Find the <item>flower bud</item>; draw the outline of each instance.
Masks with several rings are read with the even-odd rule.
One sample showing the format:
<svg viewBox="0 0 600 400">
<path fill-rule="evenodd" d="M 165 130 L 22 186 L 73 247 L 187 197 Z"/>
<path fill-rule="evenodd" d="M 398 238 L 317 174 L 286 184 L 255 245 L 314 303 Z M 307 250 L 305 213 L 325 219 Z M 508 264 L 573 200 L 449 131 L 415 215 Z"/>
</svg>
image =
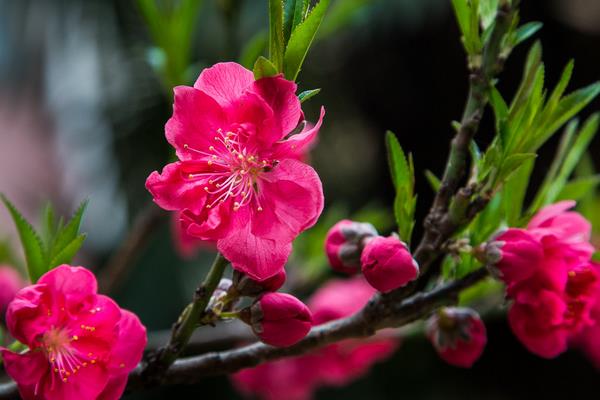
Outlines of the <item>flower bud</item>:
<svg viewBox="0 0 600 400">
<path fill-rule="evenodd" d="M 403 243 L 397 236 L 383 237 L 379 236 L 372 239 L 366 244 L 361 257 L 362 271 L 369 284 L 381 292 L 385 293 L 403 286 L 417 277 L 419 272 L 419 268 L 417 263 L 413 258 L 405 243 Z"/>
<path fill-rule="evenodd" d="M 3 321 L 8 306 L 20 289 L 25 286 L 25 282 L 18 272 L 13 268 L 7 265 L 0 265 L 0 317 Z"/>
<path fill-rule="evenodd" d="M 238 294 L 242 296 L 255 297 L 265 292 L 274 292 L 281 288 L 285 282 L 286 278 L 286 274 L 284 269 L 281 269 L 279 273 L 267 279 L 260 282 L 252 279 L 247 275 L 234 269 L 233 276 L 233 285 Z"/>
<path fill-rule="evenodd" d="M 492 273 L 508 285 L 524 280 L 530 277 L 542 260 L 544 255 L 542 244 L 531 234 L 527 231 L 522 229 L 510 228 L 499 235 L 485 246 L 485 260 Z"/>
<path fill-rule="evenodd" d="M 312 316 L 310 311 L 306 305 L 296 298 L 288 294 L 278 293 L 266 293 L 259 298 L 254 304 L 241 312 L 241 319 L 245 322 L 251 325 L 253 332 L 265 343 L 273 346 L 282 347 L 287 347 L 296 343 L 306 336 L 310 330 L 312 325 Z"/>
<path fill-rule="evenodd" d="M 440 357 L 445 361 L 450 364 L 458 367 L 469 368 L 479 359 L 487 342 L 487 338 L 485 326 L 479 316 L 474 310 L 466 308 L 448 307 L 440 310 L 429 319 L 427 323 L 426 334 Z"/>
<path fill-rule="evenodd" d="M 370 223 L 361 223 L 348 220 L 342 220 L 333 226 L 328 233 L 325 242 L 325 250 L 331 266 L 335 270 L 349 274 L 354 274 L 358 272 L 360 268 L 360 259 L 365 240 L 378 235 L 377 231 Z"/>
</svg>

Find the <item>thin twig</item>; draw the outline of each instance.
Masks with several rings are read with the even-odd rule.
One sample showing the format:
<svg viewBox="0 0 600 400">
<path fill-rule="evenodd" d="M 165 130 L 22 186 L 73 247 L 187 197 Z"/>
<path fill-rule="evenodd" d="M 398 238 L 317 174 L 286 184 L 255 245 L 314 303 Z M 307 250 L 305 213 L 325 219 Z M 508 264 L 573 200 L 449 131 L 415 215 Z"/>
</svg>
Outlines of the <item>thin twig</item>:
<svg viewBox="0 0 600 400">
<path fill-rule="evenodd" d="M 210 301 L 212 295 L 220 281 L 228 262 L 220 253 L 218 253 L 207 275 L 201 285 L 196 289 L 193 300 L 182 313 L 178 320 L 173 326 L 171 336 L 167 344 L 149 357 L 149 360 L 142 372 L 145 380 L 156 380 L 175 361 L 189 341 L 194 331 L 199 325 L 202 317 Z"/>
</svg>

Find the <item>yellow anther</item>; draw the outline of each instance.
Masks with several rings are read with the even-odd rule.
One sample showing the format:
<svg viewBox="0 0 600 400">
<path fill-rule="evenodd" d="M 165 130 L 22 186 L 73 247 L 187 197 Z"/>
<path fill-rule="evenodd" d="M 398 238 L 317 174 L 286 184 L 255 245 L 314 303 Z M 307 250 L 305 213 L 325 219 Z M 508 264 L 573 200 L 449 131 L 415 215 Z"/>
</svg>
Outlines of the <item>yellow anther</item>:
<svg viewBox="0 0 600 400">
<path fill-rule="evenodd" d="M 72 338 L 72 340 L 77 341 L 78 340 L 78 336 L 76 335 L 75 334 Z"/>
<path fill-rule="evenodd" d="M 188 147 L 188 144 L 185 144 L 183 145 L 184 149 L 188 149 L 189 145 Z"/>
<path fill-rule="evenodd" d="M 263 208 L 259 206 L 257 209 L 259 212 L 264 210 L 263 209 Z"/>
<path fill-rule="evenodd" d="M 210 160 L 206 163 L 210 166 L 214 163 L 212 162 L 214 161 Z"/>
<path fill-rule="evenodd" d="M 572 278 L 576 276 L 576 272 L 574 271 L 569 271 L 568 274 L 568 276 Z"/>
<path fill-rule="evenodd" d="M 209 145 L 209 150 L 212 151 L 216 150 L 215 149 L 215 147 L 211 145 L 210 147 Z"/>
<path fill-rule="evenodd" d="M 119 367 L 122 368 L 126 367 L 125 366 L 125 364 L 124 363 L 120 363 Z"/>
<path fill-rule="evenodd" d="M 96 362 L 96 360 L 91 360 L 91 362 L 90 360 L 91 364 L 95 364 Z"/>
<path fill-rule="evenodd" d="M 66 383 L 68 380 L 66 377 L 61 380 Z"/>
</svg>

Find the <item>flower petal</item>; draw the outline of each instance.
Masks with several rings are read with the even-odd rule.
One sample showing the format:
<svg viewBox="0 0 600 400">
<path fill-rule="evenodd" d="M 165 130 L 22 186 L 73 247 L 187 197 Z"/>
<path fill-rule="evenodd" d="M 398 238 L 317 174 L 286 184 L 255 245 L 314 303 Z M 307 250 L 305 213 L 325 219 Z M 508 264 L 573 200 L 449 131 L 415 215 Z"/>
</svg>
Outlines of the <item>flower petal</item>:
<svg viewBox="0 0 600 400">
<path fill-rule="evenodd" d="M 45 309 L 40 305 L 42 297 L 47 295 L 48 287 L 44 284 L 36 284 L 24 288 L 19 291 L 12 302 L 9 305 L 6 316 L 6 320 L 9 331 L 13 337 L 23 343 L 28 344 L 34 343 L 36 337 L 46 331 L 50 326 L 51 322 L 48 317 L 48 308 Z"/>
<path fill-rule="evenodd" d="M 278 139 L 291 132 L 298 124 L 302 116 L 300 102 L 296 94 L 297 85 L 293 82 L 285 79 L 282 75 L 273 77 L 263 78 L 255 81 L 249 90 L 261 96 L 267 103 L 274 112 L 275 120 L 275 126 L 281 135 Z"/>
<path fill-rule="evenodd" d="M 122 373 L 124 374 L 114 375 L 109 378 L 108 382 L 102 392 L 96 400 L 116 400 L 120 399 L 125 390 L 128 380 L 128 373 Z"/>
<path fill-rule="evenodd" d="M 543 227 L 545 222 L 559 215 L 565 211 L 572 208 L 576 205 L 576 202 L 572 200 L 564 200 L 551 205 L 545 207 L 538 211 L 534 217 L 530 221 L 528 225 L 528 229 Z"/>
<path fill-rule="evenodd" d="M 234 223 L 226 236 L 217 241 L 217 248 L 231 263 L 233 268 L 249 276 L 250 278 L 260 282 L 273 276 L 279 273 L 289 256 L 292 247 L 290 241 L 275 240 L 259 236 L 252 232 L 252 227 L 250 221 L 250 216 L 251 212 L 246 206 L 236 212 L 236 219 Z"/>
<path fill-rule="evenodd" d="M 194 88 L 202 91 L 211 97 L 223 107 L 227 107 L 245 91 L 254 81 L 254 77 L 253 73 L 237 63 L 232 62 L 216 63 L 213 67 L 204 69 L 195 83 Z"/>
<path fill-rule="evenodd" d="M 140 361 L 147 342 L 146 328 L 142 324 L 136 315 L 129 311 L 121 309 L 121 319 L 118 324 L 119 332 L 118 340 L 112 351 L 111 358 L 108 365 L 111 370 L 122 373 L 124 371 L 128 372 L 134 368 Z"/>
<path fill-rule="evenodd" d="M 169 142 L 176 150 L 177 156 L 182 160 L 196 159 L 204 156 L 198 151 L 207 151 L 210 146 L 214 144 L 214 138 L 218 129 L 226 127 L 226 117 L 220 105 L 208 95 L 196 89 L 186 86 L 179 86 L 174 88 L 174 99 L 173 114 L 165 126 L 166 137 Z"/>
<path fill-rule="evenodd" d="M 291 241 L 302 231 L 314 225 L 322 211 L 324 201 L 321 181 L 313 168 L 299 161 L 291 159 L 282 160 L 271 172 L 264 174 L 259 182 L 259 198 L 263 211 L 252 210 L 252 234 L 279 241 Z"/>
<path fill-rule="evenodd" d="M 294 158 L 302 160 L 315 142 L 318 133 L 321 127 L 325 113 L 325 108 L 321 107 L 320 117 L 316 124 L 300 133 L 292 136 L 285 140 L 280 141 L 274 144 L 273 158 Z"/>
<path fill-rule="evenodd" d="M 189 209 L 199 214 L 204 208 L 207 195 L 206 191 L 204 190 L 205 180 L 199 179 L 189 179 L 188 177 L 194 166 L 200 167 L 199 163 L 187 162 L 175 162 L 165 166 L 160 174 L 156 170 L 146 179 L 146 188 L 153 196 L 155 202 L 162 208 L 171 211 L 180 211 L 185 209 Z"/>
<path fill-rule="evenodd" d="M 41 380 L 42 376 L 48 373 L 48 362 L 42 351 L 29 351 L 23 354 L 18 354 L 3 348 L 0 351 L 4 364 L 5 369 L 8 375 L 16 381 L 19 386 L 35 385 Z"/>
<path fill-rule="evenodd" d="M 77 373 L 70 376 L 67 382 L 61 381 L 55 373 L 54 379 L 46 379 L 44 382 L 44 387 L 41 389 L 45 400 L 69 400 L 96 399 L 106 386 L 109 378 L 109 374 L 103 366 L 96 364 L 81 368 Z"/>
</svg>

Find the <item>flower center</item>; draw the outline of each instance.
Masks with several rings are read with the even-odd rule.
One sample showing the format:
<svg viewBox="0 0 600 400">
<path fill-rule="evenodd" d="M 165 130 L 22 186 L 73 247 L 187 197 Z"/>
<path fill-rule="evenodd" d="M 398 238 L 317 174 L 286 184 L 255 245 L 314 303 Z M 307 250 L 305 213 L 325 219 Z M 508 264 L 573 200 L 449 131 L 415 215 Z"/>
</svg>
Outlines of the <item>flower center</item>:
<svg viewBox="0 0 600 400">
<path fill-rule="evenodd" d="M 59 379 L 66 383 L 71 375 L 76 374 L 81 367 L 86 367 L 90 364 L 95 364 L 97 360 L 93 357 L 93 353 L 83 354 L 71 344 L 79 339 L 77 335 L 70 335 L 67 329 L 53 327 L 44 333 L 42 340 L 43 349 L 47 356 L 53 372 L 58 375 Z"/>
<path fill-rule="evenodd" d="M 258 212 L 263 210 L 258 197 L 258 189 L 257 182 L 262 172 L 268 171 L 276 165 L 278 161 L 261 158 L 253 151 L 246 147 L 243 140 L 247 133 L 243 128 L 237 128 L 235 132 L 229 131 L 225 133 L 219 128 L 214 138 L 215 144 L 208 147 L 208 152 L 195 149 L 185 143 L 184 148 L 202 156 L 211 170 L 209 172 L 193 173 L 188 174 L 188 179 L 202 179 L 206 181 L 204 189 L 209 195 L 205 208 L 209 209 L 228 200 L 233 201 L 233 210 L 236 211 L 249 204 L 254 203 Z"/>
</svg>

